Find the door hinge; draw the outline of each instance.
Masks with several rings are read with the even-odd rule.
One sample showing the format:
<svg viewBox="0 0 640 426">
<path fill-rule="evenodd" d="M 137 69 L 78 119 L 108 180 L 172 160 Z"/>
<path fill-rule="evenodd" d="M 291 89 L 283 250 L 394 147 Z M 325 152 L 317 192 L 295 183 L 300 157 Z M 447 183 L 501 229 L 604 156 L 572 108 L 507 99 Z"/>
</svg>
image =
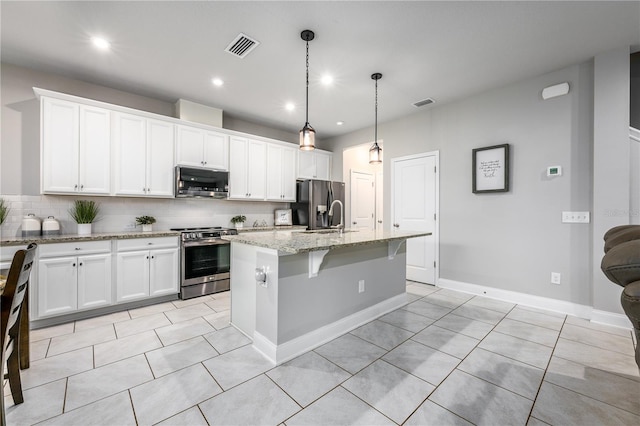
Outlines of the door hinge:
<svg viewBox="0 0 640 426">
<path fill-rule="evenodd" d="M 434 166 L 434 173 L 437 173 L 437 166 Z"/>
<path fill-rule="evenodd" d="M 433 216 L 435 222 L 436 219 L 436 215 L 435 212 Z"/>
<path fill-rule="evenodd" d="M 433 264 L 434 268 L 436 267 L 436 263 L 434 260 Z"/>
</svg>

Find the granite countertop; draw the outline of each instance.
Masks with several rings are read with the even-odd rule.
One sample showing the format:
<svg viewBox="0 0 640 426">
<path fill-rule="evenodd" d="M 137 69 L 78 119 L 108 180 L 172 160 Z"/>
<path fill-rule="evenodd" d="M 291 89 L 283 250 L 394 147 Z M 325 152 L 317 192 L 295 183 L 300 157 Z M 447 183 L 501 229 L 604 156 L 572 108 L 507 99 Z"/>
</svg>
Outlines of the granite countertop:
<svg viewBox="0 0 640 426">
<path fill-rule="evenodd" d="M 0 245 L 5 246 L 13 246 L 26 245 L 32 242 L 39 244 L 74 242 L 89 241 L 96 241 L 118 239 L 148 238 L 180 236 L 180 232 L 176 231 L 154 231 L 150 232 L 132 231 L 127 232 L 99 233 L 94 233 L 87 235 L 70 234 L 27 237 L 9 237 L 0 239 Z"/>
<path fill-rule="evenodd" d="M 257 232 L 274 231 L 281 230 L 290 231 L 295 230 L 299 231 L 307 229 L 305 225 L 279 225 L 277 226 L 265 226 L 249 227 L 249 226 L 237 229 L 238 233 Z"/>
<path fill-rule="evenodd" d="M 229 241 L 277 250 L 279 255 L 285 255 L 302 253 L 314 251 L 373 244 L 416 237 L 431 235 L 431 232 L 391 231 L 351 230 L 347 229 L 342 236 L 337 232 L 327 232 L 323 229 L 318 232 L 306 232 L 298 230 L 262 232 L 258 233 L 246 233 L 224 236 L 222 238 Z"/>
</svg>

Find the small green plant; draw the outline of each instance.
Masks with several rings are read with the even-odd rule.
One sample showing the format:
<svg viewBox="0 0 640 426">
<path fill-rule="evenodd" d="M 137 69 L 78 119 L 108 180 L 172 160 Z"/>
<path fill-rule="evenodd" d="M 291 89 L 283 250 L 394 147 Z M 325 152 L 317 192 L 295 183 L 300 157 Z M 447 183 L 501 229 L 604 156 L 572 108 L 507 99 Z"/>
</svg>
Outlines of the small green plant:
<svg viewBox="0 0 640 426">
<path fill-rule="evenodd" d="M 152 216 L 139 216 L 141 217 L 136 217 L 136 223 L 140 225 L 150 225 L 155 223 L 156 221 L 156 219 Z"/>
<path fill-rule="evenodd" d="M 7 217 L 10 210 L 10 208 L 3 198 L 0 198 L 0 225 L 3 224 Z"/>
<path fill-rule="evenodd" d="M 235 224 L 240 223 L 242 223 L 246 221 L 246 216 L 242 215 L 238 215 L 231 218 L 231 222 Z"/>
<path fill-rule="evenodd" d="M 93 223 L 97 216 L 99 212 L 99 207 L 94 201 L 84 200 L 75 200 L 73 207 L 69 211 L 72 218 L 79 224 L 86 224 Z"/>
</svg>

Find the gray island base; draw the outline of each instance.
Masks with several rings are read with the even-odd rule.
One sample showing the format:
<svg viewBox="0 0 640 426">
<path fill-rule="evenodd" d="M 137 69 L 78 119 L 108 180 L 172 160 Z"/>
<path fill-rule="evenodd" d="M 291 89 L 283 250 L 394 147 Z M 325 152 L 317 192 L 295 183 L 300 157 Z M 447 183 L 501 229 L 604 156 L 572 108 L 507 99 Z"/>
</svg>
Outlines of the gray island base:
<svg viewBox="0 0 640 426">
<path fill-rule="evenodd" d="M 223 237 L 231 241 L 231 324 L 252 339 L 254 347 L 276 364 L 280 364 L 329 341 L 380 316 L 406 304 L 406 239 L 431 235 L 427 232 L 374 231 L 353 231 L 342 234 L 287 231 L 276 231 Z"/>
</svg>

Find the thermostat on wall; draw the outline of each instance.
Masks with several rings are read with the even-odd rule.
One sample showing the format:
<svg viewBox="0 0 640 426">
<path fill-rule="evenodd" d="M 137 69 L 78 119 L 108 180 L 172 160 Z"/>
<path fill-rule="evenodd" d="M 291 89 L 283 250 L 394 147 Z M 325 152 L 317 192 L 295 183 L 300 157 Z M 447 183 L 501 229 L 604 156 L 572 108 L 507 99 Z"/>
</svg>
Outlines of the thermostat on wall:
<svg viewBox="0 0 640 426">
<path fill-rule="evenodd" d="M 551 167 L 547 167 L 547 176 L 550 177 L 558 176 L 562 176 L 562 167 L 560 166 L 549 166 Z"/>
</svg>

